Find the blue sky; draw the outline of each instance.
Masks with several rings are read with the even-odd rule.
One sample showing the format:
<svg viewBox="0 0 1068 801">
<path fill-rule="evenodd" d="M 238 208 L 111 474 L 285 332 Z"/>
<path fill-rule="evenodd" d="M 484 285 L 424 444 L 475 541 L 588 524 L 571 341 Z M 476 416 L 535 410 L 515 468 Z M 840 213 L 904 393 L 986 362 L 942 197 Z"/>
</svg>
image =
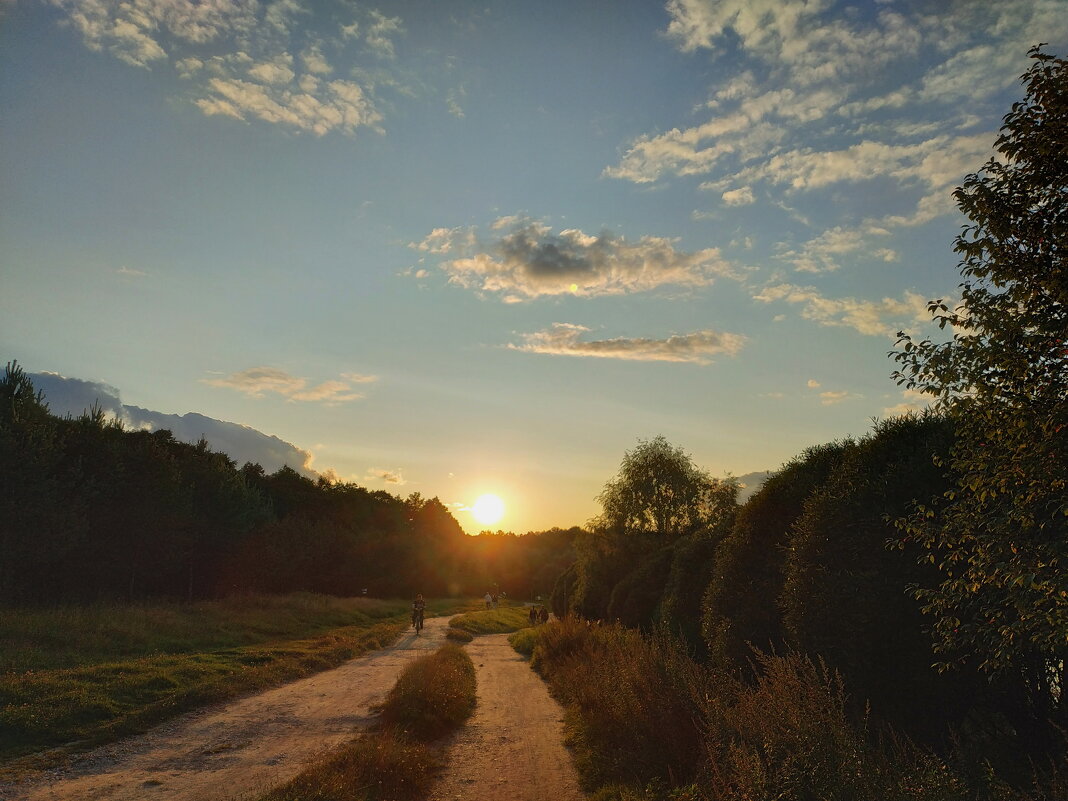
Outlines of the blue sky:
<svg viewBox="0 0 1068 801">
<path fill-rule="evenodd" d="M 951 190 L 988 158 L 1002 116 L 1016 98 L 1029 47 L 1042 41 L 1060 55 L 1068 42 L 1068 4 L 1062 0 L 863 2 L 752 0 L 641 2 L 404 2 L 191 0 L 0 0 L 0 343 L 28 370 L 99 387 L 136 426 L 191 413 L 249 427 L 292 446 L 309 468 L 391 493 L 438 495 L 470 532 L 481 528 L 466 510 L 481 492 L 500 494 L 509 510 L 498 526 L 518 532 L 583 523 L 597 512 L 596 495 L 637 440 L 663 434 L 716 476 L 774 469 L 808 446 L 869 430 L 870 421 L 920 404 L 890 381 L 893 334 L 926 331 L 926 299 L 953 296 L 958 279 L 952 241 L 961 224 Z"/>
</svg>

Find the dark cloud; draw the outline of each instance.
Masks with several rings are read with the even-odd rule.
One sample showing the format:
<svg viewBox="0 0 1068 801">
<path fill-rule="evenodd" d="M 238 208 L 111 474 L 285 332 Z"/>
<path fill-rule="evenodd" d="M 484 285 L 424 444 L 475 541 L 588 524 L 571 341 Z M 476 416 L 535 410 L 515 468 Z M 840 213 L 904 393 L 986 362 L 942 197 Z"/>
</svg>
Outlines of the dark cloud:
<svg viewBox="0 0 1068 801">
<path fill-rule="evenodd" d="M 202 437 L 207 440 L 212 449 L 226 453 L 237 463 L 257 462 L 268 472 L 273 472 L 286 465 L 309 477 L 316 477 L 317 473 L 309 467 L 312 454 L 285 441 L 244 425 L 215 419 L 196 413 L 168 414 L 123 404 L 119 390 L 107 384 L 66 377 L 52 373 L 30 374 L 35 387 L 42 392 L 52 413 L 59 416 L 71 415 L 76 417 L 96 405 L 109 416 L 119 418 L 128 428 L 151 430 L 167 429 L 180 441 L 195 443 Z"/>
</svg>

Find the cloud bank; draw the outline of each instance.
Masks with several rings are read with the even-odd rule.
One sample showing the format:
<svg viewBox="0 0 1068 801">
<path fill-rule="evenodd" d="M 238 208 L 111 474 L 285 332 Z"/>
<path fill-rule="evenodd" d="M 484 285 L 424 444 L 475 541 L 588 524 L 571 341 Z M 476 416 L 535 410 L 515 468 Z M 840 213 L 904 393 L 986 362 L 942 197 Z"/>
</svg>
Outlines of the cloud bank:
<svg viewBox="0 0 1068 801">
<path fill-rule="evenodd" d="M 109 416 L 120 420 L 130 429 L 154 430 L 169 429 L 177 440 L 194 444 L 203 437 L 208 441 L 212 449 L 224 452 L 239 465 L 248 462 L 259 463 L 269 474 L 286 465 L 309 478 L 319 475 L 311 468 L 312 454 L 285 441 L 244 425 L 215 419 L 196 413 L 180 415 L 163 413 L 123 404 L 118 389 L 103 383 L 65 377 L 54 373 L 36 373 L 29 376 L 35 388 L 41 391 L 53 414 L 79 416 L 96 405 Z"/>
<path fill-rule="evenodd" d="M 546 296 L 573 295 L 586 297 L 644 292 L 666 286 L 692 288 L 710 285 L 717 277 L 736 277 L 735 271 L 715 247 L 692 252 L 677 250 L 674 239 L 646 236 L 632 242 L 607 231 L 594 236 L 572 228 L 555 233 L 543 222 L 517 217 L 503 217 L 492 224 L 489 241 L 480 240 L 474 228 L 435 229 L 423 241 L 410 246 L 425 253 L 447 257 L 441 265 L 452 284 L 514 303 Z"/>
</svg>

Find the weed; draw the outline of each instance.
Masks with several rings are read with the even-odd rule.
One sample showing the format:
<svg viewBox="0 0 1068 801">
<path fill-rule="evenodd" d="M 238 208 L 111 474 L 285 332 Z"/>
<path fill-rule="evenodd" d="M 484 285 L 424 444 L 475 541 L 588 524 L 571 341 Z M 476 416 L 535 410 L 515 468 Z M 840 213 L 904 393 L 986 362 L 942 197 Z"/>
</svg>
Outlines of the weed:
<svg viewBox="0 0 1068 801">
<path fill-rule="evenodd" d="M 435 652 L 414 661 L 405 668 L 387 697 L 381 713 L 382 725 L 399 729 L 414 739 L 428 741 L 441 736 L 462 724 L 474 710 L 476 699 L 475 668 L 469 656 L 457 645 L 447 643 Z"/>
</svg>

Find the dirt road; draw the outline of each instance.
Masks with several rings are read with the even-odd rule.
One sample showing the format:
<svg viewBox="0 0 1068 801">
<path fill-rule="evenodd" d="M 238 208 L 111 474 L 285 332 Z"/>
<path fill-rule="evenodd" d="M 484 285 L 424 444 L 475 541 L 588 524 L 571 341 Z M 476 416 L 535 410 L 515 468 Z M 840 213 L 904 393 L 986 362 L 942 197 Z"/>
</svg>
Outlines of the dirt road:
<svg viewBox="0 0 1068 801">
<path fill-rule="evenodd" d="M 253 696 L 181 716 L 145 734 L 109 745 L 72 759 L 70 765 L 48 772 L 21 786 L 0 785 L 0 799 L 26 801 L 220 801 L 253 796 L 296 775 L 307 761 L 351 738 L 356 730 L 372 722 L 370 707 L 381 702 L 407 662 L 443 644 L 448 618 L 429 618 L 421 637 L 409 632 L 393 646 L 356 659 L 341 666 Z"/>
<path fill-rule="evenodd" d="M 578 801 L 583 798 L 569 754 L 563 745 L 563 711 L 522 657 L 508 645 L 506 634 L 478 637 L 466 647 L 477 668 L 478 705 L 472 718 L 458 734 L 448 750 L 448 769 L 430 794 L 430 801 Z"/>
<path fill-rule="evenodd" d="M 184 715 L 149 732 L 73 758 L 69 765 L 47 772 L 18 785 L 0 784 L 0 801 L 229 801 L 249 799 L 295 776 L 308 761 L 347 740 L 372 722 L 371 707 L 381 702 L 407 661 L 442 645 L 448 618 L 431 618 L 420 638 L 409 633 L 393 646 L 359 658 L 339 667 L 238 701 Z M 473 718 L 450 746 L 450 767 L 439 783 L 439 801 L 466 799 L 518 801 L 549 798 L 560 801 L 582 798 L 566 751 L 561 744 L 561 711 L 525 662 L 507 645 L 506 634 L 479 638 L 467 646 L 478 669 L 478 707 Z"/>
</svg>

